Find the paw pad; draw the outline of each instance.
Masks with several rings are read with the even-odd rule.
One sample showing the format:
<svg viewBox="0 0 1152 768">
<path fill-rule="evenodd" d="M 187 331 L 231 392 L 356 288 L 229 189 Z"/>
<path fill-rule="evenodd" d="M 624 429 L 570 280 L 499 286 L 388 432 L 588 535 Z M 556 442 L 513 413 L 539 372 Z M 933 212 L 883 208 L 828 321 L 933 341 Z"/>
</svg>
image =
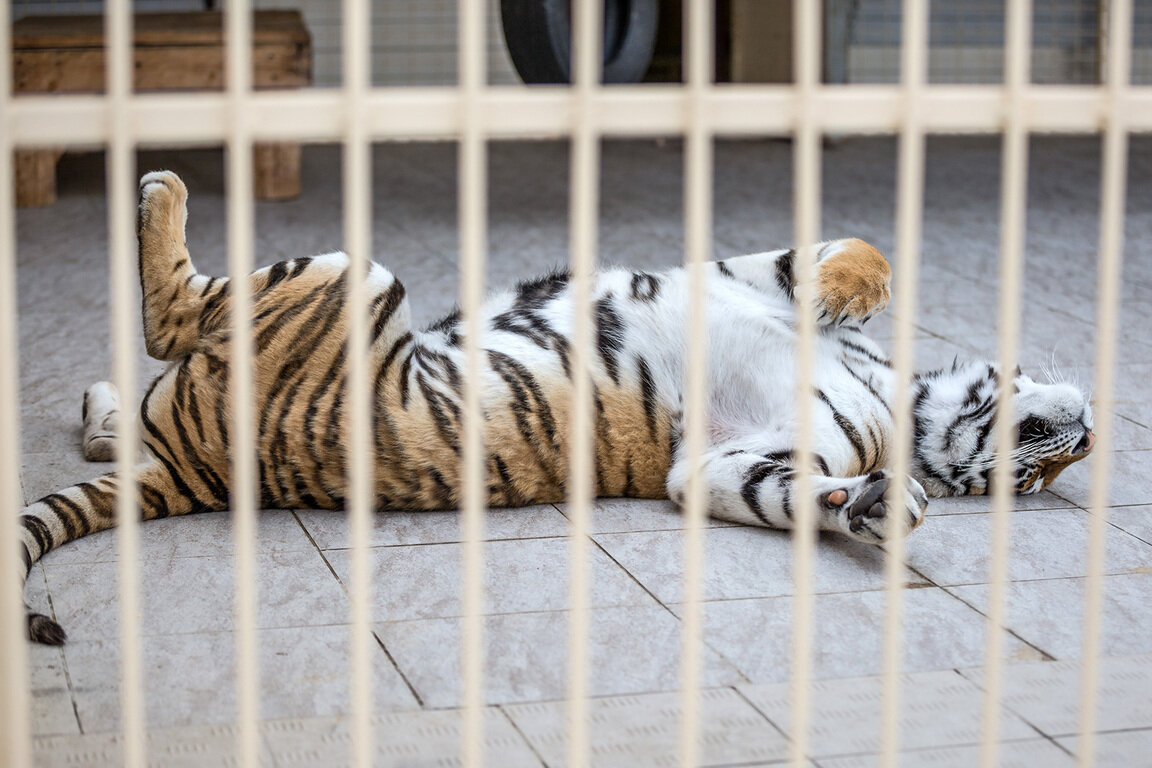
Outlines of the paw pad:
<svg viewBox="0 0 1152 768">
<path fill-rule="evenodd" d="M 844 490 L 841 489 L 830 492 L 826 498 L 827 504 L 834 506 L 841 506 L 848 500 L 848 493 Z"/>
</svg>

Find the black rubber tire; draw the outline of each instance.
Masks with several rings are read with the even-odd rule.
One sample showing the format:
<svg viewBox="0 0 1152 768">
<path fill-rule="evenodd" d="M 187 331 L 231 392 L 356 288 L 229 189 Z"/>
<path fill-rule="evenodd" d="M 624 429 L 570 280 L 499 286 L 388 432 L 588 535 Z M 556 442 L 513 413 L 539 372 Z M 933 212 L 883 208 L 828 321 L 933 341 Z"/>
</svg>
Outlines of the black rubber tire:
<svg viewBox="0 0 1152 768">
<path fill-rule="evenodd" d="M 501 0 L 501 19 L 506 42 L 514 66 L 526 84 L 565 84 L 571 82 L 571 19 L 570 0 Z M 658 0 L 605 0 L 603 83 L 633 83 L 642 79 L 652 58 L 658 23 Z"/>
</svg>

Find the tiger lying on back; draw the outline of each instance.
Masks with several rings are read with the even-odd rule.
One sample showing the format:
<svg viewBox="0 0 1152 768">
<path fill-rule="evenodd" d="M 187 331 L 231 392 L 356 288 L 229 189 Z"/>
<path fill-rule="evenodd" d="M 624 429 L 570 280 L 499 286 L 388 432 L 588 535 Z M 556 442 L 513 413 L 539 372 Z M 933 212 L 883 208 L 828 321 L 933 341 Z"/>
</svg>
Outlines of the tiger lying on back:
<svg viewBox="0 0 1152 768">
<path fill-rule="evenodd" d="M 889 300 L 890 267 L 878 251 L 858 239 L 820 244 L 816 269 L 818 331 L 812 407 L 816 475 L 810 479 L 820 527 L 873 544 L 916 527 L 931 496 L 981 494 L 988 490 L 997 369 L 988 363 L 959 364 L 915 378 L 913 471 L 896 510 L 885 499 L 894 377 L 887 360 L 860 328 Z M 141 433 L 149 455 L 138 467 L 142 516 L 147 519 L 227 508 L 229 495 L 229 281 L 199 274 L 185 246 L 186 188 L 175 174 L 160 171 L 142 177 L 139 216 L 139 254 L 147 353 L 172 364 L 148 389 L 140 409 Z M 742 523 L 789 529 L 794 506 L 793 429 L 795 313 L 791 249 L 715 262 L 708 266 L 709 445 L 702 459 L 710 515 Z M 341 508 L 344 494 L 345 254 L 336 253 L 280 263 L 252 274 L 257 440 L 262 507 Z M 594 287 L 595 349 L 588 362 L 595 397 L 595 481 L 598 495 L 681 499 L 690 470 L 679 444 L 688 278 L 681 268 L 657 274 L 614 269 L 598 274 Z M 573 309 L 568 277 L 557 272 L 491 298 L 484 307 L 483 374 L 488 504 L 513 506 L 564 500 L 571 385 L 570 328 Z M 369 369 L 374 393 L 375 493 L 379 509 L 431 510 L 452 507 L 459 501 L 460 423 L 464 327 L 455 313 L 422 332 L 411 329 L 404 287 L 386 269 L 373 264 L 367 279 L 372 315 Z M 1082 394 L 1070 385 L 1037 383 L 1019 373 L 1014 379 L 1020 445 L 1014 457 L 1017 493 L 1037 492 L 1092 448 L 1091 412 Z M 22 511 L 23 571 L 56 545 L 113 526 L 119 480 L 114 473 L 49 495 Z M 37 642 L 62 643 L 65 633 L 52 619 L 28 610 L 28 635 Z"/>
</svg>

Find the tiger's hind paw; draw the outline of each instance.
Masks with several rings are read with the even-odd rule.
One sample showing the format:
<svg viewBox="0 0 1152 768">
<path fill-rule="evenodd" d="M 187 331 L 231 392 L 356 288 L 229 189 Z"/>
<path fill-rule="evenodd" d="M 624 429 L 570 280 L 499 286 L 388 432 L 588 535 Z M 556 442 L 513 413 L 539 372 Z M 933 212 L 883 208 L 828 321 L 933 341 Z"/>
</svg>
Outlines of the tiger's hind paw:
<svg viewBox="0 0 1152 768">
<path fill-rule="evenodd" d="M 867 543 L 878 544 L 893 537 L 905 535 L 921 523 L 927 506 L 927 496 L 918 482 L 912 478 L 908 478 L 899 509 L 894 512 L 890 508 L 887 493 L 890 482 L 890 473 L 884 469 L 858 479 L 856 483 L 833 491 L 821 498 L 821 504 L 831 515 L 836 522 L 836 528 L 853 538 Z"/>
<path fill-rule="evenodd" d="M 67 637 L 63 628 L 56 622 L 45 615 L 34 613 L 29 611 L 27 615 L 27 626 L 28 636 L 31 641 L 43 644 L 56 646 L 63 645 Z"/>
<path fill-rule="evenodd" d="M 178 175 L 170 171 L 154 171 L 141 176 L 139 187 L 138 235 L 150 224 L 158 224 L 173 228 L 172 237 L 178 232 L 182 242 L 183 236 L 186 203 L 188 194 L 186 187 Z"/>
</svg>

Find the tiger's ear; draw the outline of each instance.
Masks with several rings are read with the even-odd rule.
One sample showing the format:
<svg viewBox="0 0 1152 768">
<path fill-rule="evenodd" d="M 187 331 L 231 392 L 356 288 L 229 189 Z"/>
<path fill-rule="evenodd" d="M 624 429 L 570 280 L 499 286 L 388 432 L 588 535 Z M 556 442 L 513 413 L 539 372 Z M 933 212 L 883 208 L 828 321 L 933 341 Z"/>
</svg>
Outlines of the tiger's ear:
<svg viewBox="0 0 1152 768">
<path fill-rule="evenodd" d="M 1014 377 L 1019 377 L 1023 375 L 1022 369 L 1020 365 L 1016 365 L 1014 371 Z"/>
</svg>

